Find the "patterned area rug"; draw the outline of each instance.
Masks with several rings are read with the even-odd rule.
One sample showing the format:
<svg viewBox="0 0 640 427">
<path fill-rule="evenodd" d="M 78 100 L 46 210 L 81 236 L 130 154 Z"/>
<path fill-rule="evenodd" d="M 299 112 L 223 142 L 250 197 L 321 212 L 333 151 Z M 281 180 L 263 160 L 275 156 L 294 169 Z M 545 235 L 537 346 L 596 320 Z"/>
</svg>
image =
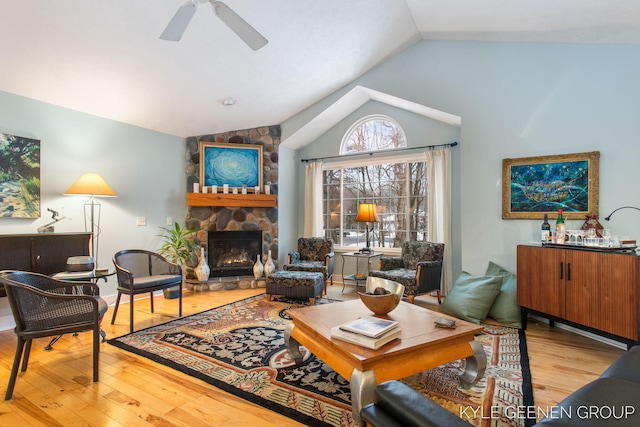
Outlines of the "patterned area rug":
<svg viewBox="0 0 640 427">
<path fill-rule="evenodd" d="M 297 368 L 284 347 L 284 330 L 290 320 L 284 311 L 290 308 L 303 307 L 304 302 L 281 299 L 268 302 L 263 294 L 113 339 L 109 343 L 183 372 L 245 399 L 280 413 L 309 426 L 355 426 L 352 416 L 349 383 L 309 352 L 305 352 L 303 364 Z M 526 420 L 519 409 L 533 405 L 531 384 L 524 336 L 516 329 L 485 326 L 485 332 L 476 337 L 486 351 L 488 362 L 487 370 L 482 380 L 469 390 L 460 389 L 457 376 L 464 368 L 464 361 L 458 361 L 403 379 L 409 385 L 476 426 L 529 426 L 536 420 Z M 319 299 L 318 304 L 331 301 Z"/>
</svg>

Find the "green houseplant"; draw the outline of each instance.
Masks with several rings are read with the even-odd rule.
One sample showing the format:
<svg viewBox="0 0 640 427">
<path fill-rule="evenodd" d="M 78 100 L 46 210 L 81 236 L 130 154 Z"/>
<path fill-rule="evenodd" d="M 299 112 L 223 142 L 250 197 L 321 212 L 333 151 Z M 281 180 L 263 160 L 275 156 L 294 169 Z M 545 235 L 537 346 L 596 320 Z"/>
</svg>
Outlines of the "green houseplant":
<svg viewBox="0 0 640 427">
<path fill-rule="evenodd" d="M 196 258 L 199 247 L 193 237 L 201 229 L 188 230 L 185 228 L 181 227 L 179 223 L 175 222 L 173 227 L 160 227 L 164 233 L 158 236 L 163 237 L 163 244 L 157 252 L 172 262 L 179 264 L 183 269 L 184 275 L 184 267 L 191 261 Z M 171 299 L 176 297 L 171 295 L 173 295 L 178 288 L 173 288 L 164 290 L 164 297 Z"/>
</svg>

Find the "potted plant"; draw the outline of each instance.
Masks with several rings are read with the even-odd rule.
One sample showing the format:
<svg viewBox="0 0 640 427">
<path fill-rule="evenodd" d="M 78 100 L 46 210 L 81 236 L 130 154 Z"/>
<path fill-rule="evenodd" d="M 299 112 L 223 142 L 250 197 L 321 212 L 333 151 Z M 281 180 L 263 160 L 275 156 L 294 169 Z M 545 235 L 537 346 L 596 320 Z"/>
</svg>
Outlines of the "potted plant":
<svg viewBox="0 0 640 427">
<path fill-rule="evenodd" d="M 189 262 L 196 258 L 199 246 L 193 238 L 200 229 L 190 230 L 181 227 L 179 223 L 175 222 L 173 227 L 161 227 L 163 234 L 158 235 L 164 239 L 162 246 L 157 252 L 172 262 L 181 265 L 184 274 L 184 269 Z M 163 290 L 165 298 L 172 299 L 177 297 L 178 287 Z"/>
</svg>

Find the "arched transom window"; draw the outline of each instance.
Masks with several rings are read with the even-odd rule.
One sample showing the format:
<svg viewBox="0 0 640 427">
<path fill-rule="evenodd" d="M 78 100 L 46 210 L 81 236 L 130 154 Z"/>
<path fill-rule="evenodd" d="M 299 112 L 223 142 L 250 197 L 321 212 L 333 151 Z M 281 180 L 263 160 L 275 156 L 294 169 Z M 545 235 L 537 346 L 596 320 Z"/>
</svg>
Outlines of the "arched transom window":
<svg viewBox="0 0 640 427">
<path fill-rule="evenodd" d="M 388 116 L 380 115 L 366 116 L 353 124 L 345 134 L 341 145 L 340 154 L 350 154 L 362 152 L 388 150 L 401 148 L 405 148 L 407 144 L 406 138 L 403 130 L 397 122 Z"/>
</svg>

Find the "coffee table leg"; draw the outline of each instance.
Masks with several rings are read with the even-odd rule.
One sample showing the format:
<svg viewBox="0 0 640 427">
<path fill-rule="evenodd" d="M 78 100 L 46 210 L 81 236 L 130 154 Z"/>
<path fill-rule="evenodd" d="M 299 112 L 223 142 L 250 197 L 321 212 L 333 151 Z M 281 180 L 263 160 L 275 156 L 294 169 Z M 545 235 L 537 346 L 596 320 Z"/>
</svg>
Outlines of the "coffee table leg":
<svg viewBox="0 0 640 427">
<path fill-rule="evenodd" d="M 487 362 L 486 355 L 481 344 L 474 340 L 469 343 L 471 346 L 474 354 L 466 359 L 466 364 L 465 371 L 460 376 L 460 383 L 463 388 L 468 389 L 481 379 L 484 374 Z"/>
<path fill-rule="evenodd" d="M 374 402 L 374 392 L 376 385 L 375 375 L 373 371 L 362 372 L 356 369 L 354 369 L 351 375 L 350 384 L 352 403 L 352 413 L 354 421 L 356 425 L 364 426 L 360 418 L 360 412 L 363 407 Z"/>
<path fill-rule="evenodd" d="M 293 324 L 288 324 L 285 330 L 284 339 L 285 345 L 288 351 L 294 360 L 296 365 L 300 365 L 303 361 L 303 357 L 300 348 L 300 344 L 293 338 L 291 336 L 294 326 Z"/>
</svg>

